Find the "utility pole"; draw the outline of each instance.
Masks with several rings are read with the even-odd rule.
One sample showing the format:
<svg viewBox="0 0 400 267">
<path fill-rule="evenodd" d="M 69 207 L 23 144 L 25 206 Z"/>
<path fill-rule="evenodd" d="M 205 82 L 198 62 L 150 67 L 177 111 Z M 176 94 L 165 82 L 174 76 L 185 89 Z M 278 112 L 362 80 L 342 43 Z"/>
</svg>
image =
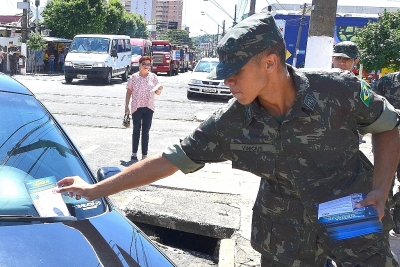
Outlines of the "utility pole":
<svg viewBox="0 0 400 267">
<path fill-rule="evenodd" d="M 309 30 L 306 53 L 305 64 L 305 68 L 331 68 L 331 58 L 334 41 L 333 37 L 336 18 L 337 4 L 337 0 L 312 0 L 312 7 Z"/>
<path fill-rule="evenodd" d="M 300 21 L 296 43 L 295 51 L 295 55 L 294 56 L 292 65 L 295 67 L 296 67 L 298 54 L 299 54 L 299 47 L 302 30 L 302 28 L 304 24 L 304 17 L 307 5 L 305 2 L 303 6 L 301 6 L 302 10 L 302 15 Z"/>
<path fill-rule="evenodd" d="M 28 9 L 23 9 L 23 13 L 21 22 L 22 30 L 22 43 L 26 43 L 28 38 L 28 30 L 27 32 L 28 24 L 28 18 L 27 20 Z M 28 2 L 29 4 L 28 0 L 23 0 L 23 2 Z"/>
<path fill-rule="evenodd" d="M 250 3 L 249 15 L 248 13 L 249 17 L 250 16 L 254 14 L 255 14 L 255 10 L 256 0 L 251 0 Z"/>
<path fill-rule="evenodd" d="M 222 29 L 222 38 L 225 34 L 225 20 L 223 20 Z"/>
<path fill-rule="evenodd" d="M 237 5 L 235 5 L 235 9 L 234 16 L 233 25 L 234 27 L 237 23 L 236 20 L 237 22 L 237 17 L 236 19 L 237 13 Z"/>
</svg>

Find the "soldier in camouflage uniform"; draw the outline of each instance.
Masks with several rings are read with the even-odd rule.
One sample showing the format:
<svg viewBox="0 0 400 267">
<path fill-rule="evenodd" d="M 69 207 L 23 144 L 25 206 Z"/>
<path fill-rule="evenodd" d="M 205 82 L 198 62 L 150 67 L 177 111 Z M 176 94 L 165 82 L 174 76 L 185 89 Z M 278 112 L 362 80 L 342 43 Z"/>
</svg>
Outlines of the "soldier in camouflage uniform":
<svg viewBox="0 0 400 267">
<path fill-rule="evenodd" d="M 373 90 L 377 93 L 385 97 L 395 108 L 400 109 L 400 72 L 394 72 L 396 73 L 391 73 L 384 76 L 380 78 L 374 86 Z M 400 234 L 400 192 L 396 192 L 396 193 L 391 199 L 392 214 L 395 227 L 393 229 L 396 234 Z M 400 163 L 397 167 L 397 179 L 400 183 Z"/>
<path fill-rule="evenodd" d="M 94 185 L 88 185 L 80 177 L 67 177 L 58 182 L 61 187 L 58 192 L 74 193 L 78 199 L 82 196 L 89 200 L 153 182 L 180 170 L 185 173 L 197 171 L 207 163 L 231 160 L 232 167 L 250 172 L 261 177 L 259 190 L 253 210 L 251 245 L 262 254 L 262 266 L 274 267 L 283 266 L 314 267 L 323 266 L 328 257 L 345 266 L 390 267 L 399 265 L 391 252 L 388 240 L 388 231 L 392 228 L 387 198 L 400 153 L 399 133 L 396 127 L 399 119 L 395 109 L 383 97 L 371 92 L 368 85 L 347 72 L 334 69 L 326 71 L 301 71 L 285 64 L 285 46 L 281 32 L 270 13 L 258 13 L 247 18 L 230 29 L 218 44 L 219 63 L 210 77 L 225 80 L 235 98 L 207 119 L 191 134 L 162 153 L 130 166 L 118 174 Z M 324 226 L 317 222 L 317 204 L 349 195 L 355 192 L 363 192 L 367 197 L 358 206 L 374 205 L 385 228 L 384 233 L 376 233 L 339 241 L 330 240 Z M 359 148 L 357 130 L 373 133 L 375 157 L 375 168 Z"/>
<path fill-rule="evenodd" d="M 334 68 L 338 68 L 352 72 L 353 68 L 358 64 L 359 60 L 359 54 L 357 44 L 351 41 L 343 41 L 338 43 L 334 46 L 332 57 L 332 63 Z"/>
</svg>

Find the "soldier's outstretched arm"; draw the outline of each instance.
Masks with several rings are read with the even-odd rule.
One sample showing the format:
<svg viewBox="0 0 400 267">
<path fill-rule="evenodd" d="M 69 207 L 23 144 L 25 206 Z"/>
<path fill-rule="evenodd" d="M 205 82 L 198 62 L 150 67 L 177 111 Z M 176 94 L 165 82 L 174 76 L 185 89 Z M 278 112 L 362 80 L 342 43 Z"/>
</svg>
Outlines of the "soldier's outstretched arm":
<svg viewBox="0 0 400 267">
<path fill-rule="evenodd" d="M 130 166 L 121 172 L 98 183 L 94 184 L 88 184 L 83 179 L 78 176 L 66 177 L 59 181 L 58 184 L 61 187 L 56 191 L 60 193 L 68 192 L 71 197 L 74 195 L 79 200 L 82 196 L 88 200 L 91 200 L 117 193 L 121 191 L 146 185 L 171 175 L 179 169 L 173 165 L 173 164 L 160 154 L 149 157 Z"/>
<path fill-rule="evenodd" d="M 368 193 L 366 197 L 360 204 L 362 206 L 372 205 L 377 209 L 380 220 L 382 219 L 384 215 L 385 203 L 392 185 L 392 180 L 396 171 L 400 155 L 400 146 L 399 131 L 396 126 L 393 130 L 380 133 L 372 134 L 372 141 L 374 157 L 374 165 L 373 178 L 372 191 Z"/>
</svg>

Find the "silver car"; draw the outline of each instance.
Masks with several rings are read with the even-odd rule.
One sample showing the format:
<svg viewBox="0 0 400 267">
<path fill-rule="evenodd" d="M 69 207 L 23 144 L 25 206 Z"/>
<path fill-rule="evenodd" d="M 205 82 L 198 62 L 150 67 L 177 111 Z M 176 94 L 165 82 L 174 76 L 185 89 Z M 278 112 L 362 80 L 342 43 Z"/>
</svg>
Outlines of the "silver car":
<svg viewBox="0 0 400 267">
<path fill-rule="evenodd" d="M 191 74 L 190 80 L 188 84 L 187 95 L 188 98 L 192 97 L 197 94 L 209 95 L 222 96 L 226 98 L 231 98 L 232 96 L 229 87 L 224 84 L 224 80 L 213 80 L 207 79 L 207 75 L 216 67 L 219 61 L 218 58 L 202 58 L 196 65 Z"/>
</svg>

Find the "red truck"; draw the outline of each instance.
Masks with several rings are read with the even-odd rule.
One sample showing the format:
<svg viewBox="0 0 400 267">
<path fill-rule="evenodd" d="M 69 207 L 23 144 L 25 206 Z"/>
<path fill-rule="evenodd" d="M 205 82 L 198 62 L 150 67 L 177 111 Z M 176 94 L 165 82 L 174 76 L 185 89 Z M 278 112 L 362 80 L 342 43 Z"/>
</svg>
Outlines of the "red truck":
<svg viewBox="0 0 400 267">
<path fill-rule="evenodd" d="M 167 40 L 152 40 L 153 57 L 153 61 L 152 72 L 156 74 L 159 72 L 166 72 L 170 76 L 178 74 L 180 67 L 180 61 L 176 54 L 176 50 L 174 51 L 171 43 Z"/>
</svg>

